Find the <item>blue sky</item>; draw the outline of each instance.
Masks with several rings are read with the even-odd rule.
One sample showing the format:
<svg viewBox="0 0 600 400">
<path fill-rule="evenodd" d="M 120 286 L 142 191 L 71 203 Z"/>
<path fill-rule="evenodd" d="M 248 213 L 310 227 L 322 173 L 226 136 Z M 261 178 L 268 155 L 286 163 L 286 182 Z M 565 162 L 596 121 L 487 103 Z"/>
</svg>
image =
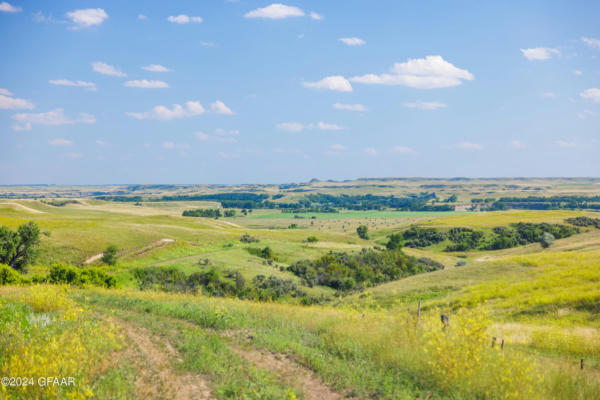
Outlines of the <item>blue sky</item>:
<svg viewBox="0 0 600 400">
<path fill-rule="evenodd" d="M 350 179 L 359 177 L 420 176 L 425 177 L 596 176 L 600 175 L 600 3 L 587 1 L 490 2 L 304 1 L 273 3 L 266 1 L 40 1 L 0 1 L 0 184 L 50 183 L 61 184 L 154 183 L 271 183 L 325 179 Z"/>
</svg>

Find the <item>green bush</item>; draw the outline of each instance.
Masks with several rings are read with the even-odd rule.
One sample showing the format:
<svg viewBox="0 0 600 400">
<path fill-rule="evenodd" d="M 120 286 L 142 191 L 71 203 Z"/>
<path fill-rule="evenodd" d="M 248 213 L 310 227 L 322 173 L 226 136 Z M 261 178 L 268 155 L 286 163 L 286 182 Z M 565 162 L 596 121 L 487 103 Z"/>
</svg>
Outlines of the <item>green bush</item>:
<svg viewBox="0 0 600 400">
<path fill-rule="evenodd" d="M 116 279 L 104 272 L 96 268 L 85 268 L 63 265 L 54 265 L 45 279 L 46 282 L 54 284 L 86 285 L 86 284 L 109 288 L 114 288 L 116 285 Z"/>
<path fill-rule="evenodd" d="M 109 245 L 103 253 L 101 260 L 105 263 L 109 265 L 115 265 L 116 263 L 116 257 L 118 250 L 118 248 L 114 245 Z"/>
<path fill-rule="evenodd" d="M 356 230 L 357 234 L 359 237 L 359 238 L 367 240 L 369 239 L 368 232 L 368 227 L 364 225 L 360 225 Z"/>
<path fill-rule="evenodd" d="M 23 279 L 20 273 L 19 273 L 7 265 L 3 264 L 0 264 L 0 285 L 17 284 L 22 283 Z"/>
</svg>

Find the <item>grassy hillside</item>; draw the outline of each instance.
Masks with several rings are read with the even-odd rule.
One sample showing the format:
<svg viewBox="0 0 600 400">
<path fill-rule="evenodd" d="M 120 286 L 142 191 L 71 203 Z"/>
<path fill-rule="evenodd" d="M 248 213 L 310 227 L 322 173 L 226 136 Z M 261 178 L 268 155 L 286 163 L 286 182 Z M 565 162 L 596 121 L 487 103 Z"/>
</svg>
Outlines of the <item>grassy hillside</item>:
<svg viewBox="0 0 600 400">
<path fill-rule="evenodd" d="M 444 213 L 379 211 L 300 214 L 300 218 L 274 210 L 256 210 L 248 215 L 217 219 L 181 217 L 182 210 L 215 207 L 211 202 L 145 202 L 140 205 L 84 199 L 58 207 L 35 200 L 0 200 L 0 224 L 13 229 L 26 222 L 36 221 L 42 232 L 39 256 L 25 278 L 45 275 L 54 263 L 79 265 L 82 270 L 95 267 L 117 278 L 117 288 L 45 285 L 0 287 L 0 325 L 5 333 L 0 341 L 7 351 L 0 355 L 0 373 L 35 371 L 44 376 L 74 375 L 80 384 L 75 387 L 57 387 L 52 394 L 60 398 L 84 398 L 92 393 L 99 398 L 166 398 L 339 399 L 343 398 L 404 399 L 424 398 L 487 399 L 590 399 L 600 393 L 600 327 L 598 318 L 600 298 L 600 229 L 586 228 L 569 238 L 559 239 L 545 250 L 538 242 L 506 249 L 446 252 L 439 246 L 403 249 L 409 256 L 430 258 L 444 265 L 445 269 L 416 275 L 356 291 L 340 292 L 325 286 L 310 287 L 286 268 L 297 261 L 317 259 L 331 251 L 357 254 L 364 248 L 384 247 L 388 236 L 414 225 L 439 228 L 464 227 L 486 230 L 519 222 L 564 224 L 567 218 L 584 215 L 598 218 L 598 213 L 577 211 L 517 211 Z M 191 275 L 216 270 L 223 281 L 235 286 L 237 273 L 251 287 L 257 275 L 291 281 L 309 296 L 322 299 L 318 305 L 305 306 L 289 294 L 276 301 L 243 300 L 161 290 L 140 290 L 135 271 L 157 269 Z M 112 243 L 119 247 L 116 266 L 103 265 L 99 259 L 85 263 Z M 66 346 L 74 350 L 36 367 L 25 354 L 36 354 L 44 360 Z M 45 394 L 37 387 L 23 393 L 9 387 L 0 396 L 36 398 Z M 359 239 L 355 228 L 363 223 L 369 227 L 370 240 Z M 258 255 L 267 246 L 275 256 L 269 260 Z M 449 315 L 450 325 L 444 329 L 439 315 Z M 244 233 L 259 241 L 241 242 Z M 91 367 L 79 368 L 68 360 L 74 360 Z M 52 338 L 55 347 L 43 347 Z"/>
</svg>

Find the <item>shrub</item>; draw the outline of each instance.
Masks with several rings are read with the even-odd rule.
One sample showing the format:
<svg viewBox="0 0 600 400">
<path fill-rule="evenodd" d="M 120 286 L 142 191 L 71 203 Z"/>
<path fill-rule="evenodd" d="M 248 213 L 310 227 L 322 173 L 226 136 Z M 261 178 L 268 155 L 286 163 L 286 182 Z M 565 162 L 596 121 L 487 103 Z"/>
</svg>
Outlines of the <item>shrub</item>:
<svg viewBox="0 0 600 400">
<path fill-rule="evenodd" d="M 403 236 L 400 234 L 392 234 L 388 237 L 388 241 L 386 244 L 386 248 L 389 250 L 394 250 L 401 249 L 403 245 Z"/>
<path fill-rule="evenodd" d="M 240 239 L 241 242 L 244 243 L 249 243 L 258 242 L 261 241 L 257 238 L 249 235 L 250 234 L 245 233 Z"/>
<path fill-rule="evenodd" d="M 467 261 L 463 259 L 459 259 L 456 263 L 456 267 L 461 267 L 466 265 L 467 263 Z"/>
<path fill-rule="evenodd" d="M 109 245 L 103 253 L 101 260 L 105 263 L 109 265 L 115 265 L 116 263 L 116 257 L 118 250 L 118 248 L 114 245 Z"/>
<path fill-rule="evenodd" d="M 547 248 L 553 244 L 555 240 L 555 238 L 552 234 L 548 232 L 544 232 L 541 237 L 540 240 L 540 242 L 543 248 Z"/>
<path fill-rule="evenodd" d="M 17 284 L 22 282 L 22 276 L 16 271 L 8 266 L 9 265 L 0 264 L 0 285 Z"/>
<path fill-rule="evenodd" d="M 368 227 L 364 225 L 360 225 L 356 230 L 357 234 L 359 237 L 359 238 L 367 240 L 369 239 L 368 232 Z"/>
<path fill-rule="evenodd" d="M 116 286 L 116 280 L 115 278 L 96 268 L 84 268 L 62 265 L 54 265 L 45 279 L 46 282 L 54 284 L 84 285 L 89 284 L 102 287 L 113 288 Z"/>
<path fill-rule="evenodd" d="M 306 241 L 309 243 L 314 243 L 319 241 L 319 239 L 315 236 L 311 236 L 307 237 Z"/>
</svg>

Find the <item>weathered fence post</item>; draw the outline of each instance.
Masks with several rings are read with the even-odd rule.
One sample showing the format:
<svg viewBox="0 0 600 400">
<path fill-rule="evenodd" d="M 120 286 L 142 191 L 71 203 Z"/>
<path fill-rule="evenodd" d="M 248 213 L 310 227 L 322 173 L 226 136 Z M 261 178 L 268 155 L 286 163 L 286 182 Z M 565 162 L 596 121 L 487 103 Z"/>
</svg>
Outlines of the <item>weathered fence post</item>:
<svg viewBox="0 0 600 400">
<path fill-rule="evenodd" d="M 420 321 L 421 311 L 421 300 L 419 300 L 418 305 L 417 321 L 417 325 L 418 325 Z"/>
<path fill-rule="evenodd" d="M 580 361 L 580 369 L 583 370 L 584 366 L 584 361 L 582 358 Z"/>
<path fill-rule="evenodd" d="M 491 348 L 493 349 L 495 345 L 497 339 L 495 338 L 497 337 L 492 337 L 492 339 Z"/>
<path fill-rule="evenodd" d="M 442 314 L 441 316 L 441 320 L 443 324 L 443 330 L 445 330 L 449 325 L 449 316 L 447 315 Z"/>
<path fill-rule="evenodd" d="M 503 350 L 504 344 L 504 339 L 502 339 L 501 344 L 501 350 Z"/>
</svg>

